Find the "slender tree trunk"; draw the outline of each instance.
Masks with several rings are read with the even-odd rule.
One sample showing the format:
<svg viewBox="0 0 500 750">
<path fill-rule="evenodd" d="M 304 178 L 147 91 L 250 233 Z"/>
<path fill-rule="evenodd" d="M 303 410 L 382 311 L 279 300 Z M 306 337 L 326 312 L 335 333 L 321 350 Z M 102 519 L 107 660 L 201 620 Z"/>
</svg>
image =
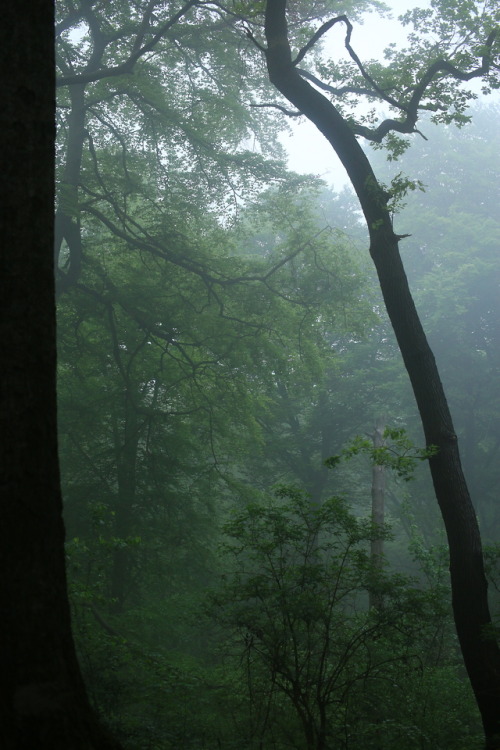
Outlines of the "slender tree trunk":
<svg viewBox="0 0 500 750">
<path fill-rule="evenodd" d="M 383 526 L 385 519 L 385 467 L 382 465 L 374 464 L 372 470 L 372 486 L 371 490 L 372 502 L 372 510 L 371 515 L 373 523 L 379 527 Z M 376 574 L 382 569 L 383 561 L 383 536 L 372 539 L 371 544 L 371 561 Z M 385 426 L 385 417 L 379 417 L 376 424 L 372 438 L 374 449 L 384 446 L 384 439 L 383 435 Z M 369 597 L 369 605 L 370 609 L 375 608 L 380 610 L 383 606 L 383 597 L 378 593 L 374 592 L 370 592 Z"/>
<path fill-rule="evenodd" d="M 57 296 L 68 289 L 70 285 L 76 282 L 80 274 L 82 262 L 82 248 L 79 201 L 79 189 L 82 157 L 85 138 L 85 84 L 77 84 L 69 88 L 71 107 L 71 113 L 68 119 L 68 127 L 66 157 L 56 215 L 55 228 L 54 253 L 57 285 L 56 290 Z M 58 269 L 61 252 L 64 240 L 67 247 L 68 255 L 65 261 L 65 271 Z"/>
<path fill-rule="evenodd" d="M 313 459 L 309 450 L 303 434 L 285 383 L 278 379 L 277 384 L 278 393 L 284 406 L 285 417 L 290 429 L 292 441 L 290 457 L 293 463 L 292 469 L 309 495 L 311 507 L 316 508 L 320 507 L 323 499 L 323 495 L 328 476 L 328 469 L 322 464 L 331 454 L 327 451 L 326 426 L 322 431 L 321 449 L 322 449 L 320 465 L 318 469 L 318 461 Z M 326 409 L 325 401 L 321 405 Z"/>
<path fill-rule="evenodd" d="M 1 508 L 0 531 L 0 598 L 2 610 L 0 621 L 0 747 L 4 750 L 101 750 L 119 747 L 99 727 L 87 699 L 73 647 L 66 587 L 63 526 L 56 437 L 56 363 L 53 253 L 54 90 L 54 16 L 52 0 L 20 0 L 3 4 L 0 32 L 0 60 L 3 73 L 0 120 L 1 179 L 0 184 L 0 373 L 0 478 Z"/>
<path fill-rule="evenodd" d="M 377 180 L 369 162 L 347 122 L 331 103 L 299 75 L 292 61 L 286 22 L 286 0 L 268 0 L 266 8 L 266 57 L 270 79 L 279 91 L 316 125 L 333 147 L 345 167 L 363 210 L 370 237 L 370 253 L 376 268 L 385 303 L 413 388 L 428 445 L 436 445 L 439 451 L 429 462 L 436 495 L 447 532 L 449 546 L 453 612 L 464 661 L 483 721 L 487 748 L 498 748 L 500 737 L 500 651 L 494 637 L 489 609 L 480 535 L 476 517 L 462 470 L 457 440 L 448 406 L 433 354 L 429 346 L 415 307 L 399 252 L 399 237 L 395 235 L 387 205 L 387 197 Z"/>
<path fill-rule="evenodd" d="M 114 550 L 111 574 L 111 597 L 113 601 L 113 610 L 118 613 L 123 611 L 126 599 L 130 589 L 131 577 L 131 553 L 126 544 L 126 539 L 131 536 L 137 482 L 136 477 L 137 458 L 139 435 L 136 407 L 128 383 L 124 396 L 124 422 L 122 435 L 117 425 L 114 436 L 116 460 L 117 480 L 117 500 L 115 508 L 115 532 L 118 542 Z"/>
</svg>

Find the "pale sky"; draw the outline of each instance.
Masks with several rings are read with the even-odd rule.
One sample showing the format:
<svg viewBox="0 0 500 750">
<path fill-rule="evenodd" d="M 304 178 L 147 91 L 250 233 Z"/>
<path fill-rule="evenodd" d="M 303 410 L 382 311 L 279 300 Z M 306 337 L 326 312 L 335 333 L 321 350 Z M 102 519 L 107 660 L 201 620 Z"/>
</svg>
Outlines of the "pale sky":
<svg viewBox="0 0 500 750">
<path fill-rule="evenodd" d="M 344 169 L 327 141 L 311 123 L 302 117 L 299 122 L 294 121 L 290 123 L 294 132 L 290 135 L 283 135 L 280 139 L 289 154 L 288 164 L 291 170 L 303 173 L 312 173 L 321 176 L 336 189 L 340 189 L 346 182 Z M 386 0 L 386 4 L 392 8 L 392 18 L 384 18 L 375 13 L 366 16 L 363 25 L 355 24 L 351 39 L 351 44 L 361 60 L 378 58 L 382 59 L 383 50 L 392 42 L 405 41 L 407 27 L 402 27 L 396 18 L 409 9 L 415 7 L 426 7 L 429 3 L 425 0 L 418 2 L 411 0 Z M 334 48 L 339 45 L 343 48 L 345 29 L 338 26 L 328 32 L 326 42 Z"/>
</svg>

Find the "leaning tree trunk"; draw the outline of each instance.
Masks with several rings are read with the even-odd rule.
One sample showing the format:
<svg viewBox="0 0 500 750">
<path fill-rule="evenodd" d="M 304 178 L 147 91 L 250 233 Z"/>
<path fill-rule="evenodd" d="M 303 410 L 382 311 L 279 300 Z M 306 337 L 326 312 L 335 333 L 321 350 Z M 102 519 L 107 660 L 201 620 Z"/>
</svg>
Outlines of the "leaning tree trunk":
<svg viewBox="0 0 500 750">
<path fill-rule="evenodd" d="M 56 437 L 56 367 L 53 253 L 54 91 L 54 13 L 52 0 L 20 0 L 3 4 L 0 32 L 0 53 L 3 71 L 0 122 L 1 179 L 0 184 L 0 347 L 0 468 L 1 506 L 0 529 L 0 597 L 2 612 L 0 619 L 0 747 L 4 750 L 101 750 L 119 748 L 99 726 L 87 700 L 74 649 L 66 587 L 63 526 Z"/>
<path fill-rule="evenodd" d="M 348 124 L 333 104 L 301 77 L 292 62 L 286 19 L 286 0 L 268 0 L 266 8 L 266 57 L 270 80 L 282 94 L 316 125 L 330 143 L 344 165 L 359 200 L 366 220 L 370 238 L 370 253 L 376 268 L 385 303 L 412 385 L 422 422 L 427 445 L 436 445 L 439 451 L 430 460 L 432 479 L 448 537 L 453 610 L 456 627 L 465 664 L 482 718 L 488 748 L 498 748 L 500 737 L 500 650 L 494 637 L 488 603 L 480 534 L 476 516 L 461 466 L 457 438 L 437 367 L 415 307 L 399 252 L 399 237 L 394 233 L 387 205 L 387 196 L 378 182 L 367 158 Z"/>
</svg>

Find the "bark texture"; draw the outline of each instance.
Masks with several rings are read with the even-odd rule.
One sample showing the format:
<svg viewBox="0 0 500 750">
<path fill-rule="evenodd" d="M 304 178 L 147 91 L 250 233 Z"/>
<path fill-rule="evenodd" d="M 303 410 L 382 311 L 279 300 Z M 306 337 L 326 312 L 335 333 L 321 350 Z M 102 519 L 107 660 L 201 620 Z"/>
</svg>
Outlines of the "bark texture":
<svg viewBox="0 0 500 750">
<path fill-rule="evenodd" d="M 368 160 L 347 122 L 333 104 L 301 77 L 293 63 L 288 37 L 286 18 L 286 0 L 268 0 L 266 8 L 266 57 L 270 80 L 282 94 L 316 125 L 330 143 L 344 165 L 361 205 L 370 235 L 370 253 L 376 268 L 385 303 L 412 385 L 422 422 L 427 445 L 437 445 L 440 451 L 429 460 L 433 484 L 446 529 L 449 546 L 453 612 L 464 661 L 482 718 L 487 748 L 500 748 L 500 651 L 492 632 L 479 528 L 461 465 L 457 438 L 437 367 L 415 307 L 399 252 L 399 237 L 394 233 L 387 205 L 387 196 L 379 185 Z"/>
<path fill-rule="evenodd" d="M 75 654 L 66 589 L 63 523 L 56 440 L 56 353 L 53 257 L 54 145 L 54 12 L 52 0 L 20 0 L 3 4 L 0 31 L 1 82 L 0 141 L 1 164 L 0 201 L 0 490 L 1 502 L 0 537 L 0 747 L 5 750 L 87 750 L 119 748 L 100 727 L 88 703 Z"/>
</svg>

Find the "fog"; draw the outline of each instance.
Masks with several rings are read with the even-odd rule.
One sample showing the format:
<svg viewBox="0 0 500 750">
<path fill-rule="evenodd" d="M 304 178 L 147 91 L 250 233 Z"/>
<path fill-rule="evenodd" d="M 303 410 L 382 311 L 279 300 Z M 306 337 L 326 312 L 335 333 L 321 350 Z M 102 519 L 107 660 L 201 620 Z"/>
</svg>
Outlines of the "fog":
<svg viewBox="0 0 500 750">
<path fill-rule="evenodd" d="M 2 226 L 2 315 L 5 361 L 2 390 L 1 481 L 6 490 L 2 531 L 5 589 L 2 749 L 19 750 L 495 750 L 500 735 L 499 564 L 500 338 L 499 37 L 496 3 L 433 1 L 419 9 L 406 2 L 385 10 L 378 2 L 261 2 L 60 0 L 56 5 L 56 141 L 53 145 L 53 41 L 47 17 L 25 15 L 4 47 L 15 63 L 6 90 L 3 142 L 11 221 Z"/>
</svg>

